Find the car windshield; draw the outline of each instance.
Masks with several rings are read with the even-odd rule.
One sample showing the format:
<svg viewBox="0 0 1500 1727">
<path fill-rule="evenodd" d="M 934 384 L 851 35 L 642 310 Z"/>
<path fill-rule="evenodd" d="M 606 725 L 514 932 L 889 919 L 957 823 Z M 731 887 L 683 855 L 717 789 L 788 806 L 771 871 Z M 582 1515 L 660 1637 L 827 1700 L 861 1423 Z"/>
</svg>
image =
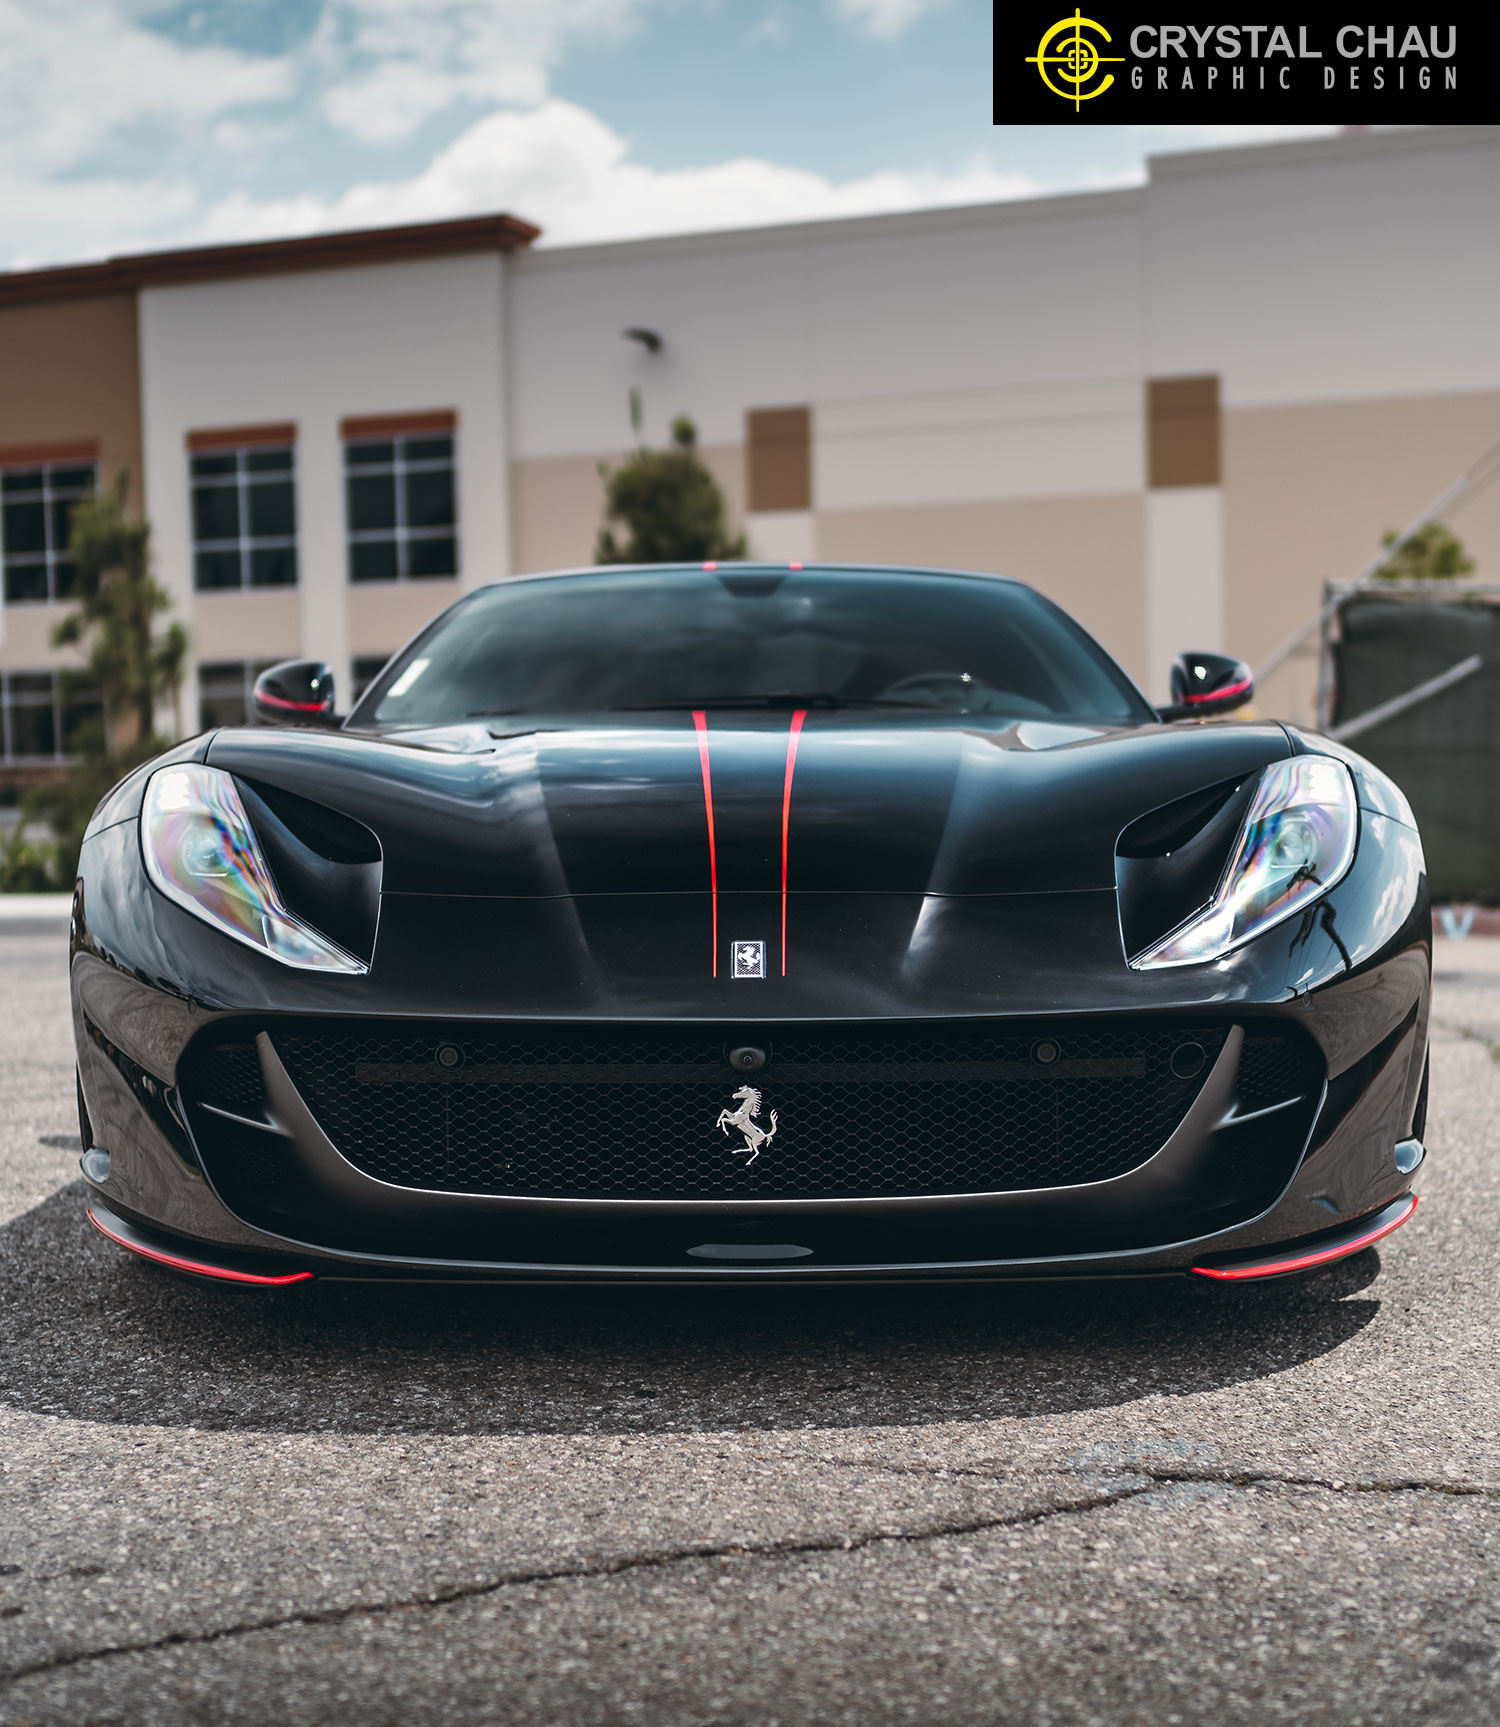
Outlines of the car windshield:
<svg viewBox="0 0 1500 1727">
<path fill-rule="evenodd" d="M 480 717 L 631 710 L 805 706 L 884 708 L 1112 724 L 1142 723 L 1155 717 L 1113 661 L 1064 613 L 1031 589 L 1005 580 L 916 572 L 839 569 L 790 570 L 740 566 L 721 569 L 619 569 L 492 585 L 445 614 L 387 667 L 351 717 L 355 725 L 434 726 Z"/>
</svg>

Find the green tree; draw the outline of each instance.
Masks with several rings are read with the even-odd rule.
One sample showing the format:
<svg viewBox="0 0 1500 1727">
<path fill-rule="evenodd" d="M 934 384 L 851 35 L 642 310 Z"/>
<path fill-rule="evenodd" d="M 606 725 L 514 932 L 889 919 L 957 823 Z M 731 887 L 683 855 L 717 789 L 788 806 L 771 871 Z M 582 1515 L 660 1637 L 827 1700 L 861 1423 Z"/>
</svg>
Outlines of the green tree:
<svg viewBox="0 0 1500 1727">
<path fill-rule="evenodd" d="M 720 487 L 697 453 L 695 425 L 685 414 L 672 421 L 672 447 L 663 451 L 642 447 L 616 469 L 600 464 L 606 487 L 606 522 L 620 524 L 629 531 L 619 540 L 609 526 L 600 530 L 595 550 L 596 564 L 691 562 L 745 557 L 746 536 L 730 537 Z"/>
<path fill-rule="evenodd" d="M 1476 567 L 1460 540 L 1441 522 L 1431 522 L 1418 531 L 1376 574 L 1382 580 L 1443 580 L 1460 578 L 1471 573 Z M 1394 529 L 1383 535 L 1382 545 L 1392 545 L 1398 536 Z"/>
<path fill-rule="evenodd" d="M 188 638 L 179 623 L 157 629 L 156 616 L 170 607 L 170 598 L 150 574 L 150 525 L 128 509 L 129 474 L 121 470 L 107 491 L 76 506 L 69 545 L 77 572 L 79 603 L 53 630 L 54 644 L 79 646 L 87 657 L 84 671 L 67 674 L 69 690 L 85 687 L 98 693 L 103 708 L 99 721 L 83 725 L 72 742 L 80 757 L 65 782 L 38 790 L 29 801 L 29 811 L 46 817 L 58 838 L 54 884 L 71 888 L 83 831 L 96 803 L 115 781 L 168 746 L 156 732 L 155 713 L 160 700 L 178 701 Z"/>
</svg>

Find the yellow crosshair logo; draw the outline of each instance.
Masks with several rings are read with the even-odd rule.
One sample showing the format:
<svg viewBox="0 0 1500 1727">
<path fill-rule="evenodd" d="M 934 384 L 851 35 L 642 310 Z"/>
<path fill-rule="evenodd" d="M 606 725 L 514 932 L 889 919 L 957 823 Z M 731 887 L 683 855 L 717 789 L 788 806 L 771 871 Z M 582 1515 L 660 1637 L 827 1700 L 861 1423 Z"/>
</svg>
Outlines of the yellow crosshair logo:
<svg viewBox="0 0 1500 1727">
<path fill-rule="evenodd" d="M 1035 64 L 1048 88 L 1065 99 L 1073 101 L 1076 111 L 1083 101 L 1100 95 L 1114 84 L 1114 74 L 1105 74 L 1102 82 L 1092 89 L 1083 88 L 1098 72 L 1101 64 L 1123 62 L 1124 56 L 1103 56 L 1083 33 L 1085 29 L 1098 32 L 1106 44 L 1112 40 L 1107 30 L 1075 9 L 1074 15 L 1053 25 L 1042 37 L 1036 55 L 1027 57 L 1027 63 Z M 1054 75 L 1071 88 L 1064 88 L 1052 80 Z"/>
</svg>

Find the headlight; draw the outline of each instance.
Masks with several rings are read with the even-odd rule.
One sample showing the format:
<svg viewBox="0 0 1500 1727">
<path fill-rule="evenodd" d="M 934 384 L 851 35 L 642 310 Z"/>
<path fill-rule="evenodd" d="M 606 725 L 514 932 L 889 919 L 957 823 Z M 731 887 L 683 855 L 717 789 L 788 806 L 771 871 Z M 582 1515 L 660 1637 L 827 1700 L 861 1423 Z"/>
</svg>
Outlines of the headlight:
<svg viewBox="0 0 1500 1727">
<path fill-rule="evenodd" d="M 1211 903 L 1155 946 L 1129 961 L 1133 969 L 1154 969 L 1214 961 L 1297 913 L 1331 889 L 1347 873 L 1353 858 L 1357 835 L 1356 793 L 1350 774 L 1341 762 L 1326 756 L 1300 756 L 1266 767 L 1240 830 L 1233 855 Z"/>
<path fill-rule="evenodd" d="M 294 968 L 364 975 L 369 967 L 292 914 L 284 905 L 230 774 L 198 763 L 162 768 L 148 781 L 141 814 L 142 847 L 148 877 L 170 899 L 238 941 Z"/>
</svg>

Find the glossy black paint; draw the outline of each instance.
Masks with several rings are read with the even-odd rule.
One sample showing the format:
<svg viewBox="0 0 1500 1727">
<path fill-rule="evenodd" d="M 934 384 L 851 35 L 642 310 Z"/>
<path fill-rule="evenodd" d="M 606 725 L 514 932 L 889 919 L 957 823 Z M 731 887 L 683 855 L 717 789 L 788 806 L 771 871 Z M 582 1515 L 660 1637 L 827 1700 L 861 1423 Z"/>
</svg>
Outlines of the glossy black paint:
<svg viewBox="0 0 1500 1727">
<path fill-rule="evenodd" d="M 1319 1232 L 1377 1209 L 1407 1189 L 1392 1149 L 1414 1133 L 1427 1039 L 1431 924 L 1420 845 L 1399 791 L 1352 752 L 1275 724 L 1222 722 L 1097 729 L 942 715 L 810 712 L 800 735 L 788 815 L 785 976 L 780 973 L 783 811 L 790 715 L 715 713 L 708 719 L 719 892 L 716 952 L 699 738 L 691 714 L 585 715 L 532 728 L 522 718 L 408 734 L 227 729 L 172 751 L 234 773 L 292 907 L 373 962 L 363 978 L 292 971 L 224 937 L 153 890 L 140 863 L 140 772 L 101 803 L 80 858 L 71 965 L 80 1072 L 95 1141 L 111 1154 L 101 1197 L 116 1214 L 160 1235 L 247 1252 L 290 1253 L 324 1275 L 817 1279 L 855 1276 L 1106 1275 L 1182 1272 L 1201 1251 L 1242 1251 Z M 225 1020 L 325 1016 L 444 1022 L 713 1022 L 731 1047 L 773 1045 L 777 1021 L 1076 1019 L 1148 1013 L 1250 1025 L 1269 1016 L 1295 1022 L 1317 1044 L 1328 1073 L 1323 1094 L 1273 1119 L 1233 1120 L 1233 1073 L 1221 1072 L 1176 1149 L 1116 1184 L 926 1202 L 590 1203 L 423 1196 L 359 1179 L 283 1092 L 274 1128 L 294 1170 L 280 1209 L 224 1202 L 210 1148 L 261 1128 L 216 1124 L 185 1106 L 177 1086 L 194 1037 Z M 1326 899 L 1220 962 L 1135 973 L 1126 960 L 1210 894 L 1260 768 L 1305 749 L 1338 754 L 1356 773 L 1362 823 L 1354 868 Z M 764 1236 L 815 1249 L 813 1255 L 751 1267 L 688 1257 L 693 1244 Z M 727 944 L 755 937 L 773 958 L 764 980 L 732 979 Z"/>
<path fill-rule="evenodd" d="M 312 660 L 282 662 L 266 669 L 256 679 L 252 694 L 253 717 L 260 725 L 281 726 L 324 725 L 333 719 L 336 693 L 333 673 L 325 662 Z"/>
<path fill-rule="evenodd" d="M 1248 704 L 1254 696 L 1253 676 L 1247 662 L 1217 653 L 1193 652 L 1180 655 L 1170 670 L 1171 703 L 1157 710 L 1162 720 L 1221 717 Z"/>
</svg>

